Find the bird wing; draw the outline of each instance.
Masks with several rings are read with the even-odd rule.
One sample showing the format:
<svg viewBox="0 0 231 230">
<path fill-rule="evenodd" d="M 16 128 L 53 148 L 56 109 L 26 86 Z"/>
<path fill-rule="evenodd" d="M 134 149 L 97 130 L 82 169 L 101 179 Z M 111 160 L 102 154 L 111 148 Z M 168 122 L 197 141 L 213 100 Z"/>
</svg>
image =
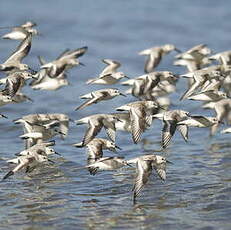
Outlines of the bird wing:
<svg viewBox="0 0 231 230">
<path fill-rule="evenodd" d="M 101 131 L 103 125 L 99 122 L 96 123 L 98 124 L 94 124 L 90 121 L 89 120 L 89 125 L 88 129 L 87 129 L 82 142 L 84 147 L 86 145 L 100 132 L 100 129 Z"/>
<path fill-rule="evenodd" d="M 102 146 L 103 145 L 99 144 L 94 143 L 94 145 L 87 145 L 87 153 L 90 159 L 91 158 L 97 159 L 103 157 L 103 153 Z"/>
<path fill-rule="evenodd" d="M 22 160 L 19 160 L 19 164 L 12 170 L 7 173 L 3 178 L 3 180 L 7 179 L 8 177 L 12 175 L 16 172 L 25 167 L 31 162 L 35 159 L 32 155 L 31 157 L 24 158 L 22 162 Z"/>
<path fill-rule="evenodd" d="M 104 96 L 103 94 L 98 92 L 97 95 L 93 94 L 91 94 L 93 97 L 85 102 L 75 109 L 75 110 L 79 110 L 84 108 L 90 105 L 95 103 L 95 104 L 99 102 Z"/>
<path fill-rule="evenodd" d="M 187 143 L 188 140 L 188 126 L 186 125 L 177 125 L 177 129 L 181 134 L 183 138 Z"/>
<path fill-rule="evenodd" d="M 138 143 L 139 142 L 141 138 L 141 134 L 145 131 L 146 118 L 146 114 L 145 114 L 144 110 L 140 110 L 139 108 L 131 108 L 130 111 L 131 124 L 132 136 L 134 143 Z"/>
<path fill-rule="evenodd" d="M 22 78 L 9 77 L 8 79 L 7 77 L 6 84 L 6 85 L 3 91 L 4 93 L 5 94 L 10 95 L 12 97 L 18 92 L 21 87 L 23 83 L 23 82 Z"/>
<path fill-rule="evenodd" d="M 152 72 L 155 67 L 159 64 L 161 60 L 161 56 L 159 52 L 152 52 L 150 55 L 149 54 L 145 63 L 145 68 L 144 68 L 146 73 L 148 73 Z"/>
<path fill-rule="evenodd" d="M 176 128 L 176 122 L 171 121 L 167 120 L 164 120 L 164 126 L 162 132 L 162 147 L 166 149 L 169 144 L 173 135 L 174 135 Z"/>
<path fill-rule="evenodd" d="M 200 86 L 200 82 L 199 81 L 195 81 L 185 93 L 181 96 L 180 100 L 186 99 L 193 94 L 194 91 Z"/>
<path fill-rule="evenodd" d="M 29 52 L 31 47 L 32 35 L 33 34 L 29 34 L 19 45 L 17 48 L 5 62 L 5 64 L 13 62 L 21 62 L 21 60 L 27 56 Z"/>
<path fill-rule="evenodd" d="M 166 163 L 161 163 L 163 164 L 153 164 L 153 167 L 156 171 L 158 175 L 162 180 L 166 180 Z"/>
<path fill-rule="evenodd" d="M 198 122 L 206 126 L 209 126 L 207 125 L 211 123 L 210 122 L 205 116 L 201 116 L 197 115 L 199 116 L 191 116 L 191 118 L 196 120 Z"/>
<path fill-rule="evenodd" d="M 85 47 L 79 48 L 72 51 L 68 51 L 63 53 L 59 59 L 59 60 L 63 59 L 76 58 L 77 58 L 83 55 L 87 51 L 88 47 L 86 45 Z"/>
<path fill-rule="evenodd" d="M 115 128 L 111 127 L 108 127 L 104 126 L 105 129 L 107 134 L 111 141 L 115 142 L 116 132 Z"/>
<path fill-rule="evenodd" d="M 136 164 L 137 169 L 137 173 L 134 185 L 132 191 L 133 189 L 133 199 L 134 201 L 136 197 L 139 196 L 141 191 L 144 186 L 148 181 L 149 175 L 150 177 L 151 171 L 149 170 L 144 170 L 144 168 L 143 168 L 141 163 L 139 159 Z"/>
<path fill-rule="evenodd" d="M 65 49 L 56 59 L 56 60 L 60 59 L 65 56 L 68 55 L 69 51 L 70 53 L 70 49 Z"/>
</svg>

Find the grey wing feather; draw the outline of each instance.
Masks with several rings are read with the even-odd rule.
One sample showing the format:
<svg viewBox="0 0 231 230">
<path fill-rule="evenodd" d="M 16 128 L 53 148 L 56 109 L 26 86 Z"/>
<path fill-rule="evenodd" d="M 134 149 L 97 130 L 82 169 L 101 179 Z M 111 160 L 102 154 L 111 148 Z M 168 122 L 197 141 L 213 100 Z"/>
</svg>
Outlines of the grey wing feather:
<svg viewBox="0 0 231 230">
<path fill-rule="evenodd" d="M 131 125 L 132 132 L 132 136 L 134 143 L 138 143 L 139 142 L 141 138 L 141 134 L 145 131 L 145 125 L 146 121 L 143 118 L 145 117 L 141 116 L 140 111 L 134 108 L 132 108 L 131 110 L 130 108 Z"/>
<path fill-rule="evenodd" d="M 115 129 L 114 129 L 110 127 L 105 127 L 106 133 L 107 131 L 108 137 L 109 137 L 111 141 L 115 142 L 116 133 Z"/>
<path fill-rule="evenodd" d="M 85 134 L 82 142 L 84 147 L 86 145 L 100 132 L 100 131 L 102 127 L 102 125 L 100 124 L 97 125 L 93 125 L 90 123 L 88 128 Z"/>
<path fill-rule="evenodd" d="M 179 131 L 186 142 L 188 141 L 188 126 L 186 125 L 177 125 L 177 130 Z"/>
<path fill-rule="evenodd" d="M 12 62 L 16 61 L 20 62 L 29 52 L 31 47 L 31 42 L 32 36 L 30 33 L 20 44 L 17 48 L 15 52 L 9 57 L 5 63 L 8 63 L 14 61 Z"/>
<path fill-rule="evenodd" d="M 84 108 L 90 105 L 95 103 L 95 104 L 99 101 L 101 97 L 94 97 L 90 99 L 85 102 L 75 109 L 75 110 L 79 110 Z"/>
<path fill-rule="evenodd" d="M 176 123 L 174 122 L 166 121 L 165 119 L 164 124 L 164 126 L 162 132 L 162 146 L 163 148 L 167 148 L 171 140 L 171 139 L 175 132 L 176 128 Z"/>
<path fill-rule="evenodd" d="M 135 200 L 137 196 L 139 196 L 141 191 L 144 186 L 148 181 L 149 175 L 150 177 L 150 172 L 148 171 L 146 172 L 142 170 L 142 171 L 139 170 L 135 180 L 135 183 L 132 190 L 133 190 L 133 199 Z M 137 167 L 142 167 L 138 164 L 140 164 L 139 160 L 137 163 Z"/>
<path fill-rule="evenodd" d="M 154 164 L 154 169 L 155 169 L 158 175 L 162 180 L 166 180 L 166 163 L 161 163 L 163 164 L 155 165 Z"/>
</svg>

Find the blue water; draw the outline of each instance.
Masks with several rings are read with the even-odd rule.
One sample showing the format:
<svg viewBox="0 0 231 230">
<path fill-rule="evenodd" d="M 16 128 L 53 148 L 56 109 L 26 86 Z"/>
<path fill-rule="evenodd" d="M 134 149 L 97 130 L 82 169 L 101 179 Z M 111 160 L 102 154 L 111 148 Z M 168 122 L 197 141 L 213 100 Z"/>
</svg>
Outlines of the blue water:
<svg viewBox="0 0 231 230">
<path fill-rule="evenodd" d="M 166 183 L 158 180 L 155 175 L 151 177 L 136 205 L 132 203 L 131 190 L 133 185 L 135 170 L 125 169 L 114 172 L 102 172 L 93 177 L 86 171 L 77 168 L 86 164 L 85 149 L 76 149 L 70 145 L 81 140 L 86 129 L 71 124 L 68 138 L 63 141 L 57 138 L 55 149 L 62 154 L 55 165 L 37 170 L 30 175 L 18 173 L 1 184 L 0 199 L 0 229 L 23 229 L 27 230 L 48 229 L 179 229 L 227 230 L 231 229 L 231 169 L 231 150 L 230 136 L 217 133 L 213 138 L 209 138 L 209 131 L 205 129 L 190 129 L 190 139 L 188 143 L 184 142 L 179 135 L 174 136 L 173 141 L 167 152 L 168 159 L 175 163 L 168 167 Z M 230 49 L 230 31 L 231 3 L 227 1 L 169 1 L 165 0 L 157 1 L 108 1 L 104 0 L 94 1 L 59 0 L 51 1 L 1 1 L 0 5 L 0 26 L 20 25 L 27 20 L 35 21 L 42 36 L 34 37 L 31 51 L 24 61 L 35 69 L 39 68 L 37 56 L 42 55 L 46 60 L 51 61 L 67 48 L 73 49 L 87 45 L 90 49 L 80 60 L 87 66 L 75 68 L 69 71 L 68 78 L 72 85 L 54 92 L 38 91 L 26 87 L 22 90 L 33 99 L 34 103 L 28 102 L 1 107 L 0 112 L 9 116 L 8 120 L 0 120 L 1 129 L 0 138 L 1 153 L 0 158 L 0 178 L 8 171 L 8 165 L 4 162 L 25 147 L 19 137 L 23 132 L 20 126 L 13 124 L 12 120 L 31 113 L 49 113 L 60 112 L 68 114 L 72 119 L 78 119 L 101 111 L 113 112 L 115 107 L 135 100 L 130 96 L 126 98 L 120 97 L 87 108 L 78 112 L 73 109 L 80 104 L 80 95 L 103 87 L 85 85 L 86 80 L 96 76 L 104 68 L 101 59 L 110 58 L 122 62 L 121 71 L 132 77 L 143 74 L 144 57 L 138 55 L 139 51 L 152 46 L 171 43 L 183 51 L 203 42 L 216 52 Z M 123 150 L 118 153 L 128 159 L 160 148 L 160 138 L 161 122 L 155 121 L 151 129 L 144 133 L 145 144 L 132 144 L 131 135 L 121 132 L 117 135 L 117 143 Z M 177 83 L 177 91 L 171 95 L 172 109 L 179 108 L 198 114 L 214 114 L 210 111 L 204 111 L 199 107 L 200 103 L 187 101 L 179 102 L 179 98 L 186 88 L 186 82 L 182 80 Z M 0 40 L 0 62 L 2 63 L 17 46 L 18 41 Z M 165 57 L 157 69 L 168 70 L 178 73 L 184 73 L 184 68 L 173 66 L 174 53 Z M 117 85 L 123 92 L 125 87 Z M 0 36 L 8 31 L 1 30 Z M 104 152 L 108 156 L 112 153 Z"/>
</svg>

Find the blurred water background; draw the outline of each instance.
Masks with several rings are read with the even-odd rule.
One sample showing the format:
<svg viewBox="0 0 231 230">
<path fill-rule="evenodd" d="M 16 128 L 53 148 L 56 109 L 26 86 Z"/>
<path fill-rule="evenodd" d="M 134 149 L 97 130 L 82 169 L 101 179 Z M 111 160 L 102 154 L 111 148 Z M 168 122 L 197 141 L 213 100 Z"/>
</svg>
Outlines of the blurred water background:
<svg viewBox="0 0 231 230">
<path fill-rule="evenodd" d="M 218 133 L 212 138 L 209 137 L 209 131 L 205 129 L 190 129 L 190 141 L 186 144 L 179 135 L 175 136 L 167 152 L 168 159 L 175 163 L 167 168 L 167 181 L 163 183 L 156 176 L 152 176 L 135 206 L 132 202 L 132 191 L 135 169 L 125 169 L 114 172 L 103 172 L 91 177 L 87 171 L 76 169 L 86 164 L 85 150 L 73 148 L 71 144 L 81 141 L 85 128 L 71 124 L 68 138 L 63 141 L 57 138 L 55 149 L 62 154 L 55 165 L 37 170 L 30 175 L 19 173 L 1 183 L 0 198 L 0 229 L 48 230 L 53 229 L 179 229 L 227 230 L 231 229 L 231 148 L 230 135 L 222 135 Z M 84 46 L 89 46 L 88 52 L 80 59 L 87 66 L 75 68 L 69 71 L 68 77 L 72 85 L 53 92 L 34 91 L 27 86 L 24 90 L 34 101 L 14 105 L 10 104 L 0 108 L 0 112 L 8 116 L 9 120 L 0 120 L 1 129 L 0 138 L 1 153 L 0 158 L 0 178 L 9 170 L 5 161 L 24 148 L 23 142 L 17 137 L 23 133 L 21 127 L 13 124 L 12 120 L 31 113 L 51 113 L 58 112 L 65 113 L 75 120 L 94 113 L 113 112 L 115 107 L 135 100 L 130 96 L 126 98 L 120 97 L 87 108 L 76 113 L 74 109 L 80 102 L 79 96 L 90 91 L 102 88 L 101 86 L 86 86 L 85 81 L 99 74 L 103 67 L 101 59 L 110 58 L 122 62 L 121 70 L 131 78 L 143 74 L 144 58 L 136 54 L 143 49 L 162 44 L 171 43 L 181 50 L 186 50 L 197 44 L 205 43 L 215 52 L 229 50 L 231 46 L 230 22 L 231 12 L 231 2 L 207 0 L 201 1 L 170 1 L 166 0 L 156 1 L 149 0 L 139 1 L 111 1 L 101 0 L 97 1 L 61 0 L 38 1 L 24 0 L 10 1 L 0 0 L 0 26 L 20 25 L 28 20 L 35 21 L 42 36 L 34 37 L 31 51 L 24 61 L 35 69 L 39 68 L 37 56 L 42 55 L 48 62 L 54 59 L 66 48 L 73 49 Z M 160 149 L 160 138 L 161 122 L 155 121 L 150 129 L 143 136 L 144 142 L 134 145 L 129 134 L 120 132 L 117 138 L 117 143 L 123 150 L 118 154 L 130 158 Z M 186 87 L 186 81 L 180 80 L 177 85 L 177 91 L 171 95 L 172 109 L 181 108 L 197 114 L 213 114 L 213 112 L 201 110 L 198 102 L 178 101 Z M 18 41 L 0 40 L 0 62 L 2 63 L 17 46 Z M 178 73 L 184 73 L 186 69 L 172 65 L 175 53 L 165 57 L 157 69 L 168 70 Z M 8 30 L 0 30 L 1 36 Z M 115 85 L 123 91 L 125 87 Z"/>
</svg>

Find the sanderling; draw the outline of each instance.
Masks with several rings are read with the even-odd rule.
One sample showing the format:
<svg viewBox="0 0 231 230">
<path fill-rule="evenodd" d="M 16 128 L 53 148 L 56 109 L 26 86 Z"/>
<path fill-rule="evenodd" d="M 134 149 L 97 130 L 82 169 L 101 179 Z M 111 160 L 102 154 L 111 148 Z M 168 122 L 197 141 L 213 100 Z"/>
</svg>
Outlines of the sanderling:
<svg viewBox="0 0 231 230">
<path fill-rule="evenodd" d="M 119 146 L 115 145 L 115 143 L 109 140 L 101 138 L 95 138 L 86 145 L 87 149 L 88 159 L 95 159 L 95 160 L 103 157 L 103 150 L 109 150 L 115 152 L 116 152 L 116 149 L 121 149 Z M 81 148 L 83 147 L 83 143 L 81 141 L 80 143 L 74 144 L 73 145 L 74 147 Z"/>
<path fill-rule="evenodd" d="M 60 74 L 65 70 L 67 70 L 77 65 L 84 65 L 80 62 L 79 62 L 77 58 L 82 56 L 83 55 L 84 55 L 88 48 L 89 47 L 83 47 L 72 51 L 68 50 L 64 51 L 57 59 L 51 62 L 45 64 L 41 66 L 41 68 L 48 69 L 48 74 L 49 72 L 50 77 L 54 77 L 59 75 Z"/>
<path fill-rule="evenodd" d="M 149 73 L 153 71 L 156 66 L 157 68 L 157 66 L 160 62 L 163 57 L 164 56 L 170 52 L 174 50 L 178 52 L 180 52 L 174 45 L 170 44 L 168 44 L 161 46 L 157 47 L 153 47 L 148 49 L 142 50 L 144 51 L 139 52 L 139 55 L 147 55 L 148 57 L 146 61 L 144 71 L 147 73 Z"/>
<path fill-rule="evenodd" d="M 116 84 L 120 79 L 125 78 L 129 78 L 122 72 L 115 72 L 113 73 L 112 73 L 101 76 L 99 78 L 91 79 L 90 79 L 85 83 L 90 84 L 96 84 L 109 85 Z"/>
<path fill-rule="evenodd" d="M 86 166 L 85 167 L 89 169 L 91 175 L 95 175 L 99 170 L 115 170 L 128 165 L 129 166 L 131 165 L 127 163 L 127 161 L 122 157 L 104 157 L 97 160 L 93 163 Z"/>
<path fill-rule="evenodd" d="M 3 64 L 0 64 L 0 70 L 3 71 L 10 71 L 15 69 L 24 70 L 28 70 L 29 68 L 27 64 L 23 64 L 21 63 L 22 59 L 26 57 L 27 56 L 29 52 L 31 47 L 32 36 L 29 32 L 29 34 L 20 44 L 17 48 Z"/>
<path fill-rule="evenodd" d="M 181 96 L 180 100 L 186 99 L 194 93 L 195 91 L 196 90 L 204 85 L 207 80 L 210 80 L 214 78 L 219 78 L 220 74 L 220 71 L 214 68 L 218 68 L 215 66 L 212 68 L 206 68 L 194 71 L 194 72 L 188 74 L 180 75 L 187 78 L 192 78 L 193 76 L 194 81 L 193 83 L 185 93 Z"/>
<path fill-rule="evenodd" d="M 117 69 L 122 65 L 118 62 L 110 59 L 103 59 L 102 61 L 107 65 L 100 74 L 97 78 L 90 79 L 85 83 L 90 84 L 104 84 L 108 85 L 117 83 L 120 79 L 125 78 L 129 78 L 122 72 L 117 72 Z"/>
<path fill-rule="evenodd" d="M 162 180 L 166 180 L 166 163 L 171 163 L 163 157 L 159 155 L 149 154 L 151 155 L 146 155 L 142 156 L 129 160 L 127 160 L 127 163 L 130 164 L 135 163 L 136 165 L 137 174 L 136 176 L 135 183 L 133 189 L 133 200 L 135 203 L 136 197 L 140 195 L 141 190 L 148 181 L 149 177 L 150 176 L 153 169 L 155 169 L 158 175 Z"/>
<path fill-rule="evenodd" d="M 163 148 L 167 148 L 172 138 L 177 128 L 186 142 L 188 139 L 188 129 L 187 125 L 177 125 L 177 123 L 188 117 L 189 117 L 189 112 L 181 110 L 170 110 L 172 111 L 167 111 L 161 114 L 159 114 L 153 115 L 154 118 L 158 118 L 163 120 L 164 126 L 162 132 L 162 146 Z"/>
<path fill-rule="evenodd" d="M 18 171 L 24 168 L 26 168 L 26 173 L 33 171 L 34 168 L 39 164 L 50 161 L 52 162 L 54 161 L 49 160 L 47 156 L 39 153 L 38 154 L 30 155 L 26 155 L 15 158 L 6 162 L 10 163 L 17 164 L 17 165 L 14 169 L 9 171 L 3 178 L 3 180 L 4 180 L 11 176 Z"/>
<path fill-rule="evenodd" d="M 115 110 L 120 111 L 129 111 L 131 122 L 131 128 L 133 141 L 137 144 L 140 140 L 141 139 L 141 135 L 147 128 L 151 126 L 152 121 L 152 117 L 153 113 L 152 114 L 153 109 L 158 108 L 158 105 L 153 101 L 137 101 L 119 107 Z"/>
<path fill-rule="evenodd" d="M 220 64 L 222 64 L 226 66 L 231 65 L 231 50 L 227 51 L 226 51 L 219 53 L 218 53 L 209 57 L 210 60 L 215 60 L 220 62 Z"/>
<path fill-rule="evenodd" d="M 83 99 L 90 99 L 88 100 L 76 108 L 75 110 L 79 110 L 84 108 L 90 105 L 98 103 L 104 100 L 109 100 L 115 97 L 120 95 L 125 96 L 126 96 L 117 89 L 113 88 L 109 88 L 111 89 L 103 89 L 95 91 L 92 92 L 81 96 L 80 98 Z"/>
<path fill-rule="evenodd" d="M 37 132 L 42 133 L 43 140 L 47 140 L 55 136 L 55 135 L 59 135 L 62 137 L 60 138 L 65 138 L 67 136 L 69 127 L 69 120 L 70 120 L 68 116 L 64 114 L 55 113 L 53 114 L 31 114 L 15 120 L 13 121 L 17 124 L 22 124 L 24 127 L 24 132 L 27 133 L 32 133 Z M 36 144 L 36 140 L 33 140 L 33 138 L 29 138 L 27 139 L 26 140 L 26 146 L 27 148 L 35 144 Z"/>
<path fill-rule="evenodd" d="M 69 85 L 69 83 L 67 79 L 67 75 L 65 74 L 65 70 L 64 70 L 59 74 L 56 76 L 52 76 L 52 78 L 49 74 L 49 69 L 41 69 L 36 73 L 37 74 L 33 77 L 37 79 L 34 79 L 29 85 L 33 88 L 31 89 L 40 90 L 56 90 L 62 87 L 63 86 Z M 45 65 L 46 63 L 46 61 L 40 56 L 38 56 L 39 61 L 41 65 Z"/>
<path fill-rule="evenodd" d="M 19 26 L 13 27 L 1 27 L 0 29 L 3 28 L 11 28 L 12 30 L 11 32 L 6 34 L 1 37 L 4 39 L 21 40 L 22 40 L 26 38 L 30 32 L 33 35 L 38 35 L 38 31 L 32 27 L 36 26 L 36 23 L 34 23 L 30 21 L 27 22 Z"/>
<path fill-rule="evenodd" d="M 211 52 L 211 51 L 205 44 L 201 44 L 196 46 L 195 46 L 185 52 L 179 54 L 175 56 L 177 59 L 174 63 L 174 65 L 177 65 L 186 66 L 189 72 L 194 71 L 200 69 L 204 66 L 210 63 L 208 56 Z"/>
<path fill-rule="evenodd" d="M 88 129 L 87 129 L 82 142 L 84 147 L 86 145 L 101 131 L 102 127 L 104 127 L 107 133 L 109 138 L 114 142 L 115 142 L 115 134 L 116 130 L 115 125 L 116 121 L 120 121 L 119 120 L 117 117 L 110 114 L 97 114 L 86 117 L 85 117 L 77 121 L 76 122 L 77 125 L 88 124 Z"/>
</svg>

